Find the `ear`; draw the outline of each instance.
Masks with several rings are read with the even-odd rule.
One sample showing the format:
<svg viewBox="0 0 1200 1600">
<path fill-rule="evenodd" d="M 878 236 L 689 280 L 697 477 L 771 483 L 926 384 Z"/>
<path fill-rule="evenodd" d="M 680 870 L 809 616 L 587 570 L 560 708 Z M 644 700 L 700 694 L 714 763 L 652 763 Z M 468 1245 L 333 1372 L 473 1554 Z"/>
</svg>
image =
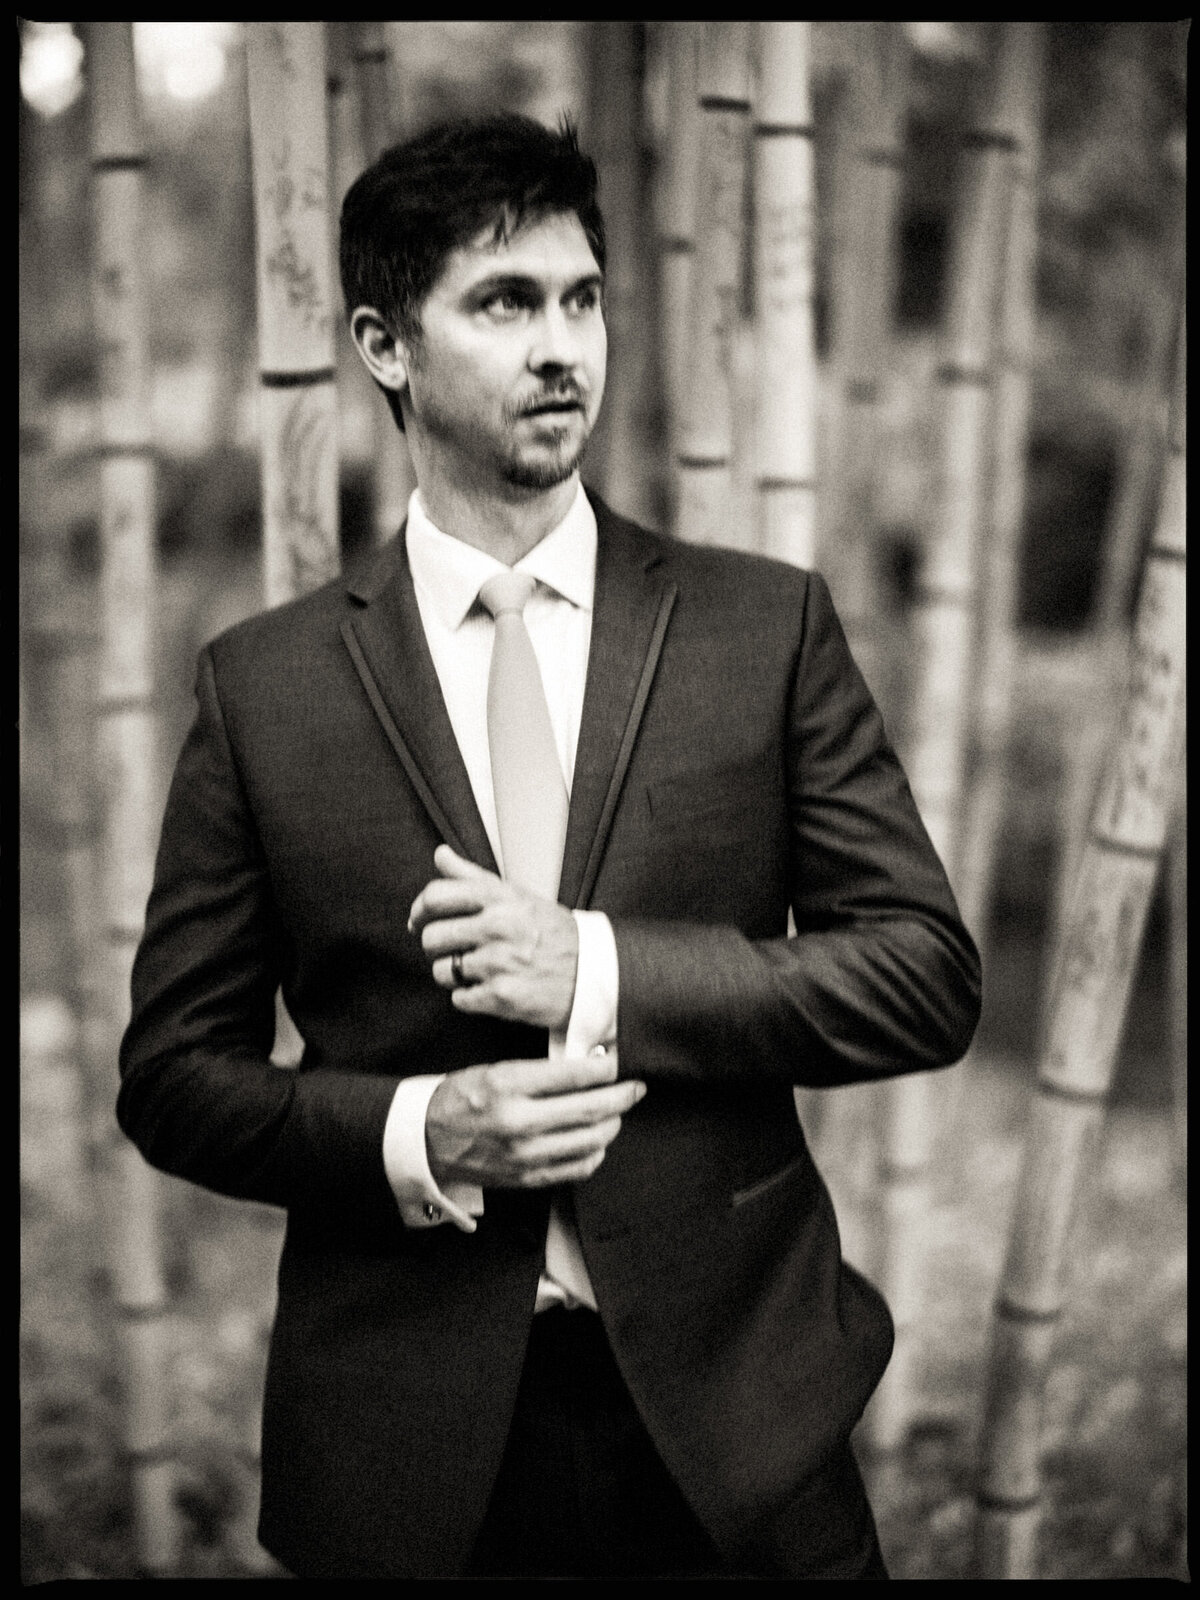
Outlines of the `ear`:
<svg viewBox="0 0 1200 1600">
<path fill-rule="evenodd" d="M 387 389 L 400 393 L 408 386 L 409 360 L 403 345 L 385 318 L 374 307 L 360 306 L 353 311 L 350 321 L 350 331 L 359 354 L 373 378 Z"/>
</svg>

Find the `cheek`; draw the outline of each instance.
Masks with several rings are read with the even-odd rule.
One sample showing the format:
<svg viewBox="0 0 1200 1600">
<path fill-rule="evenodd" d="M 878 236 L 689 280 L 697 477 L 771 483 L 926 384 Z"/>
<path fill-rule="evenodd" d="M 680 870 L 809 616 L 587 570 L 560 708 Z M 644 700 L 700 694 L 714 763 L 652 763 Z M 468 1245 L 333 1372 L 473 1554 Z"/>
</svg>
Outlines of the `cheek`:
<svg viewBox="0 0 1200 1600">
<path fill-rule="evenodd" d="M 587 365 L 597 399 L 602 393 L 605 385 L 607 358 L 607 331 L 602 323 L 587 353 Z"/>
</svg>

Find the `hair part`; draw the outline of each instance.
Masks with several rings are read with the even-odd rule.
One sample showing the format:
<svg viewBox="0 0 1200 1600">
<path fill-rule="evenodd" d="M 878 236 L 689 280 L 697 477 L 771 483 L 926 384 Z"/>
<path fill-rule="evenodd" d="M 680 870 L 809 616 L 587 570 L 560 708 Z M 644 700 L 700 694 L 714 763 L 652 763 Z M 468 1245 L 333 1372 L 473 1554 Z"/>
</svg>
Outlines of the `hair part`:
<svg viewBox="0 0 1200 1600">
<path fill-rule="evenodd" d="M 553 130 L 531 118 L 511 113 L 439 123 L 413 138 L 388 149 L 351 185 L 341 207 L 340 270 L 347 317 L 359 306 L 373 306 L 407 344 L 420 348 L 422 304 L 441 276 L 449 256 L 490 228 L 496 244 L 502 243 L 527 222 L 560 211 L 576 214 L 602 274 L 607 260 L 604 227 L 597 196 L 598 178 L 594 161 L 580 151 L 575 127 L 567 117 Z M 380 385 L 398 426 L 404 430 L 398 393 Z"/>
</svg>

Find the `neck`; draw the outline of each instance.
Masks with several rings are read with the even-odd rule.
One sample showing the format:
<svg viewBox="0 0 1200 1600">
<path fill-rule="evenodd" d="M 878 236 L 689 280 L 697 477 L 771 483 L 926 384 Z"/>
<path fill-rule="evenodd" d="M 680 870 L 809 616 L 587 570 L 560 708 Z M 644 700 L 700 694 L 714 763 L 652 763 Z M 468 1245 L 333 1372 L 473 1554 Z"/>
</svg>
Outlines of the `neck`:
<svg viewBox="0 0 1200 1600">
<path fill-rule="evenodd" d="M 479 488 L 459 482 L 451 482 L 437 474 L 423 474 L 418 468 L 417 480 L 428 517 L 441 530 L 511 567 L 545 538 L 567 515 L 578 489 L 578 473 L 547 490 Z"/>
</svg>

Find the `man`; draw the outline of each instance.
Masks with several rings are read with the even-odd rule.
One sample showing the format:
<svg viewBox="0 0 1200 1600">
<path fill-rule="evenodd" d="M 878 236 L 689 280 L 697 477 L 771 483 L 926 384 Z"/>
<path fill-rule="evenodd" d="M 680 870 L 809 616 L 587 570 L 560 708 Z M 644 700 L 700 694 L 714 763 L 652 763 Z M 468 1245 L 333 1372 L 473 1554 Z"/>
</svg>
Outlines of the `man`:
<svg viewBox="0 0 1200 1600">
<path fill-rule="evenodd" d="M 979 1011 L 979 962 L 819 578 L 772 562 L 674 543 L 625 522 L 579 485 L 579 464 L 604 391 L 603 247 L 593 168 L 567 132 L 506 118 L 440 127 L 384 155 L 349 191 L 342 214 L 342 274 L 354 341 L 407 436 L 418 482 L 405 528 L 365 574 L 236 627 L 201 653 L 197 716 L 172 787 L 122 1059 L 121 1125 L 155 1165 L 223 1192 L 288 1208 L 264 1409 L 262 1541 L 301 1576 L 886 1576 L 848 1437 L 891 1352 L 891 1321 L 878 1294 L 841 1261 L 835 1219 L 794 1114 L 793 1084 L 832 1085 L 947 1064 L 965 1052 Z M 277 985 L 306 1043 L 298 1073 L 269 1065 Z"/>
</svg>

